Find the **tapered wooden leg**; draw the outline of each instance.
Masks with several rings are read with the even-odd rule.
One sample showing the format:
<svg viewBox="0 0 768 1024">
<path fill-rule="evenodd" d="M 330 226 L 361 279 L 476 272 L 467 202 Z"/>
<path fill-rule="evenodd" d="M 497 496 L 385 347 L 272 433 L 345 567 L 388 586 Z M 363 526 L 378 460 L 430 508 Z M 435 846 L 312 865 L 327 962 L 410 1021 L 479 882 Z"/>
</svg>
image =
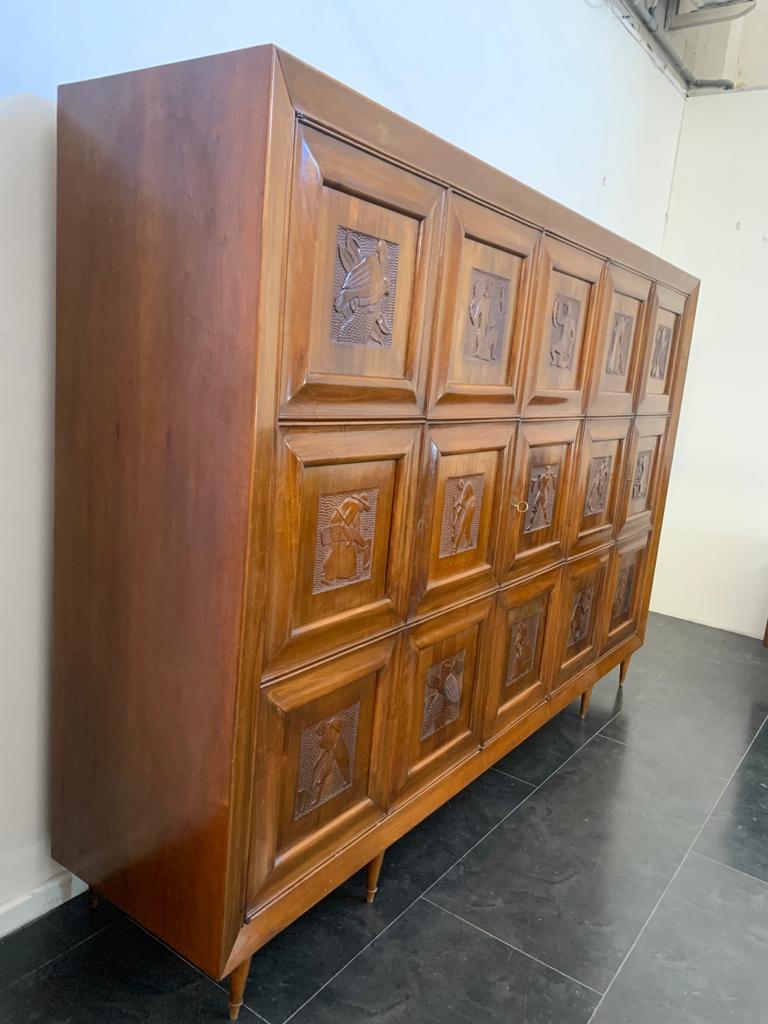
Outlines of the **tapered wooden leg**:
<svg viewBox="0 0 768 1024">
<path fill-rule="evenodd" d="M 589 705 L 592 692 L 592 687 L 591 687 L 583 693 L 581 697 L 581 703 L 579 716 L 582 720 L 586 716 Z"/>
<path fill-rule="evenodd" d="M 244 993 L 251 963 L 251 957 L 249 957 L 238 966 L 229 976 L 229 1017 L 230 1021 L 236 1021 L 239 1015 L 240 1009 L 243 1003 Z"/>
<path fill-rule="evenodd" d="M 620 663 L 619 686 L 623 686 L 629 667 L 631 659 L 631 655 Z"/>
<path fill-rule="evenodd" d="M 89 888 L 87 896 L 88 903 L 89 909 L 96 909 L 99 905 L 99 895 L 93 890 Z"/>
<path fill-rule="evenodd" d="M 366 900 L 369 904 L 373 902 L 377 889 L 378 881 L 384 857 L 385 851 L 383 851 L 373 859 L 367 866 L 367 887 Z"/>
</svg>

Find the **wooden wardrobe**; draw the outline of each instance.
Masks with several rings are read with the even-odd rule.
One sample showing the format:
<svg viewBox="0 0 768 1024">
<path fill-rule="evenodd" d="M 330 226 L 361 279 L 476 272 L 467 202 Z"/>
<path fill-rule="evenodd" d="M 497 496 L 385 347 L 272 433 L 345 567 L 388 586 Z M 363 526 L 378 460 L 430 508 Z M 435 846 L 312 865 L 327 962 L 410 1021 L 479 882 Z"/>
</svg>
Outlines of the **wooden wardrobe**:
<svg viewBox="0 0 768 1024">
<path fill-rule="evenodd" d="M 594 683 L 619 664 L 622 676 L 643 638 L 697 296 L 697 280 L 528 188 L 269 45 L 61 88 L 59 108 L 55 518 L 55 605 L 52 812 L 53 856 L 215 979 L 232 973 L 230 1014 L 236 1017 L 251 954 L 366 863 L 372 899 L 383 850 L 581 694 L 584 710 Z"/>
</svg>

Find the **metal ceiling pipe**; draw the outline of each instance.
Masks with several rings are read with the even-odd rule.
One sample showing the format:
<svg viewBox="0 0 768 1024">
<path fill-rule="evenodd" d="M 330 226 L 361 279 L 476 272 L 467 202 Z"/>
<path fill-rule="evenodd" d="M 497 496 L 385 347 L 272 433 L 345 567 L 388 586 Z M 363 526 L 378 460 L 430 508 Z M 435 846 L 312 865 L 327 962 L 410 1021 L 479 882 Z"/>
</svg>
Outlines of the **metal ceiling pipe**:
<svg viewBox="0 0 768 1024">
<path fill-rule="evenodd" d="M 649 11 L 643 0 L 623 0 L 624 4 L 638 17 L 647 31 L 652 34 L 655 43 L 673 67 L 689 89 L 713 88 L 731 91 L 734 87 L 734 81 L 727 79 L 700 79 L 695 77 L 689 68 L 685 65 L 677 54 L 659 33 L 660 27 L 654 12 Z"/>
</svg>

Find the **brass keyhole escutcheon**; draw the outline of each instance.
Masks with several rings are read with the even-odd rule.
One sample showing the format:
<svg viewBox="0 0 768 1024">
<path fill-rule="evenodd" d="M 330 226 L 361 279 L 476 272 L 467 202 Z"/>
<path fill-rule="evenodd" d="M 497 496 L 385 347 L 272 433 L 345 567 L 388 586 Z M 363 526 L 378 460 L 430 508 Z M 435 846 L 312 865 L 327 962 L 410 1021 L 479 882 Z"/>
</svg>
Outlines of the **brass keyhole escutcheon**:
<svg viewBox="0 0 768 1024">
<path fill-rule="evenodd" d="M 529 509 L 529 505 L 527 501 L 524 500 L 516 503 L 512 502 L 512 508 L 521 513 L 526 513 Z"/>
</svg>

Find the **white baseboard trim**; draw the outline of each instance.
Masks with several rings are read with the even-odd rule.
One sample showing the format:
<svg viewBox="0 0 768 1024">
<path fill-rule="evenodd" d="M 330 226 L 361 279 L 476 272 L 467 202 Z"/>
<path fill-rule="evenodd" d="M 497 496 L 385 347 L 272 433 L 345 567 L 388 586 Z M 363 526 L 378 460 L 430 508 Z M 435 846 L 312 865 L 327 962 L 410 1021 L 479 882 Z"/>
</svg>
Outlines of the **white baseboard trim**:
<svg viewBox="0 0 768 1024">
<path fill-rule="evenodd" d="M 88 886 L 83 881 L 67 871 L 62 870 L 31 892 L 20 895 L 0 904 L 0 938 L 20 928 L 70 899 L 87 890 Z"/>
</svg>

